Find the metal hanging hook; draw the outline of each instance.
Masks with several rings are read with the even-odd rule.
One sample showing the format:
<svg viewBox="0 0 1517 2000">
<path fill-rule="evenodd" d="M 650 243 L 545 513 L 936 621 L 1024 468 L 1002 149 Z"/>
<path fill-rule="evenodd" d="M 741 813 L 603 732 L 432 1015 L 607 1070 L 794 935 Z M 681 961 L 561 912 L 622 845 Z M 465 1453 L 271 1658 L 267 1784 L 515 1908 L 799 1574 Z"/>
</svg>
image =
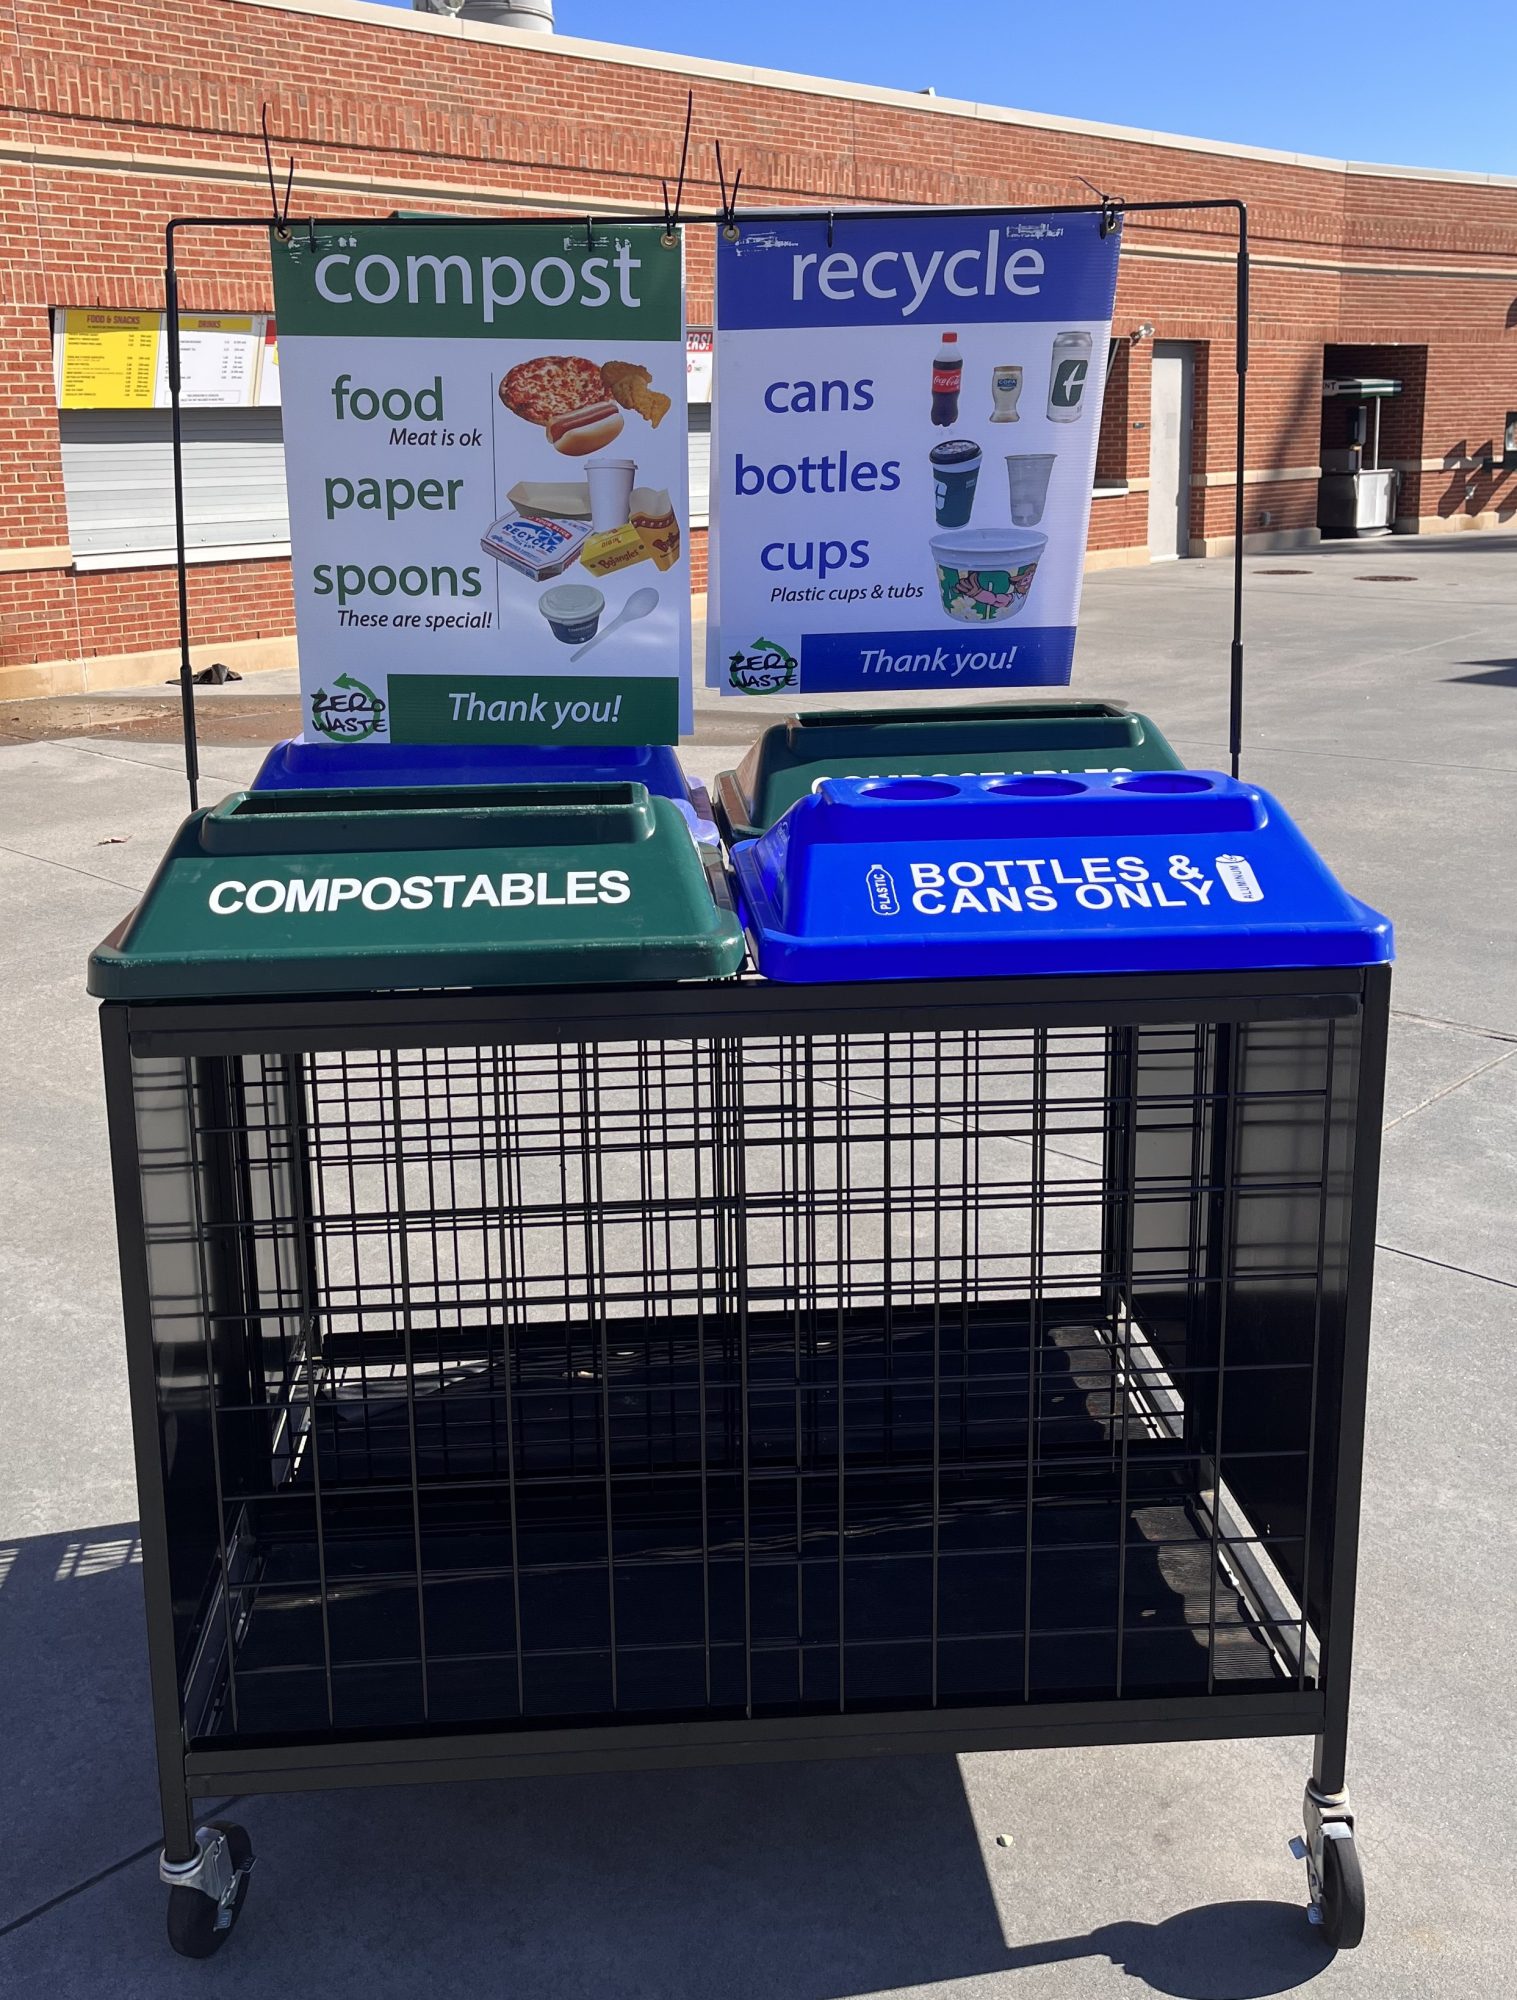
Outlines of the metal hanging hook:
<svg viewBox="0 0 1517 2000">
<path fill-rule="evenodd" d="M 722 236 L 728 243 L 736 243 L 740 234 L 736 219 L 736 200 L 741 181 L 742 168 L 737 168 L 729 197 L 725 179 L 720 140 L 716 141 L 716 158 L 721 202 Z"/>
<path fill-rule="evenodd" d="M 662 182 L 664 214 L 664 231 L 662 241 L 665 248 L 674 248 L 677 244 L 693 115 L 693 89 L 687 92 L 687 106 L 675 198 L 671 209 L 667 181 Z"/>
<path fill-rule="evenodd" d="M 1077 179 L 1097 196 L 1101 209 L 1098 231 L 1100 238 L 1104 240 L 1118 227 L 1123 204 L 1120 199 L 1097 187 L 1082 175 L 1075 175 Z"/>
<path fill-rule="evenodd" d="M 293 155 L 289 157 L 283 202 L 279 198 L 275 176 L 268 120 L 268 106 L 266 101 L 260 105 L 260 124 L 271 206 L 271 225 L 281 241 L 289 242 L 290 238 L 288 219 L 295 167 Z"/>
</svg>

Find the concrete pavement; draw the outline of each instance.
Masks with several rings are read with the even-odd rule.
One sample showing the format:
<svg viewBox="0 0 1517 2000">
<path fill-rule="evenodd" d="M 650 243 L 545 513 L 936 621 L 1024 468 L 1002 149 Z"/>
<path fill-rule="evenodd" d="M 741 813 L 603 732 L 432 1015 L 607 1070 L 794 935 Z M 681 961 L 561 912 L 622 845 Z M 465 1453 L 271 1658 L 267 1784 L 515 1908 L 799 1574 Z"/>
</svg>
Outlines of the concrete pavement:
<svg viewBox="0 0 1517 2000">
<path fill-rule="evenodd" d="M 92 1005 L 83 994 L 83 957 L 143 886 L 184 806 L 176 746 L 106 733 L 0 742 L 0 883 L 11 976 L 0 993 L 0 1364 L 0 1702 L 6 1754 L 0 1800 L 0 1991 L 14 1995 L 155 1997 L 184 1980 L 236 1995 L 409 1996 L 422 1990 L 661 2000 L 830 2000 L 873 1993 L 975 2000 L 1094 2000 L 1134 1989 L 1207 2000 L 1296 1992 L 1387 2000 L 1481 2000 L 1508 1992 L 1517 1773 L 1507 1712 L 1517 1631 L 1511 1522 L 1517 1171 L 1517 540 L 1449 537 L 1249 561 L 1249 704 L 1244 770 L 1281 794 L 1349 886 L 1396 918 L 1398 937 L 1367 1465 L 1352 1774 L 1372 1906 L 1364 1948 L 1330 1961 L 1304 1924 L 1302 1872 L 1288 1857 L 1308 1748 L 1287 1741 L 688 1773 L 250 1800 L 236 1808 L 262 1858 L 236 1942 L 211 1966 L 181 1966 L 164 1943 L 110 1196 Z M 1077 687 L 1145 707 L 1194 765 L 1225 757 L 1226 564 L 1098 574 L 1086 586 Z M 709 779 L 769 715 L 756 704 L 703 697 L 687 766 Z M 203 754 L 207 796 L 246 780 L 259 748 L 216 740 Z M 281 692 L 265 675 L 204 697 L 220 705 Z"/>
</svg>

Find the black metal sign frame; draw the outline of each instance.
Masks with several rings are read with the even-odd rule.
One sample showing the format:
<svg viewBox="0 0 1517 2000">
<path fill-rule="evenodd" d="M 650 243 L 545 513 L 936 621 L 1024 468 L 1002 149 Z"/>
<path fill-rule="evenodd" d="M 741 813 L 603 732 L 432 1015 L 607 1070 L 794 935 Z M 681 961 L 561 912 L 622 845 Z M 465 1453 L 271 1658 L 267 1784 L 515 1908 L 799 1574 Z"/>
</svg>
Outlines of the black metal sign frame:
<svg viewBox="0 0 1517 2000">
<path fill-rule="evenodd" d="M 731 199 L 717 212 L 681 216 L 675 228 L 668 210 L 586 217 L 586 225 L 664 223 L 666 243 L 675 248 L 683 227 L 717 227 L 731 234 L 748 222 L 781 223 L 828 219 L 829 229 L 841 228 L 849 219 L 898 220 L 930 214 L 953 216 L 1028 215 L 1099 215 L 1108 229 L 1118 217 L 1228 212 L 1236 219 L 1234 362 L 1237 406 L 1235 471 L 1232 624 L 1229 659 L 1229 752 L 1232 775 L 1238 776 L 1242 748 L 1244 495 L 1249 333 L 1249 258 L 1247 205 L 1238 199 L 1213 199 L 1135 202 L 1108 199 L 1077 204 L 990 205 L 966 207 L 860 207 L 834 211 L 817 204 L 803 208 L 746 211 L 740 221 Z M 273 230 L 285 237 L 358 225 L 368 228 L 415 226 L 411 217 L 310 216 L 298 218 L 277 215 L 250 217 L 174 217 L 166 224 L 164 292 L 171 419 L 179 640 L 179 680 L 186 777 L 192 810 L 199 804 L 199 764 L 190 632 L 184 491 L 177 239 L 183 232 L 226 229 Z M 470 215 L 427 216 L 428 228 L 477 227 L 495 218 Z M 573 214 L 509 217 L 510 226 L 564 227 Z"/>
</svg>

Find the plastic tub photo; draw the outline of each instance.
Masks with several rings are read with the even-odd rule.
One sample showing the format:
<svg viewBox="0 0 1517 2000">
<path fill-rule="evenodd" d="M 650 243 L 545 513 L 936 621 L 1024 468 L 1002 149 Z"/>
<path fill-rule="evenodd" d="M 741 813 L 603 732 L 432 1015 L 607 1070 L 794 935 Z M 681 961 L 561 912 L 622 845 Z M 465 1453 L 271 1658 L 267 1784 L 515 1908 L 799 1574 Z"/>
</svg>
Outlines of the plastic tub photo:
<svg viewBox="0 0 1517 2000">
<path fill-rule="evenodd" d="M 538 609 L 547 620 L 554 637 L 565 644 L 574 645 L 586 642 L 595 636 L 605 604 L 604 595 L 595 587 L 576 583 L 558 585 L 546 591 L 538 601 Z"/>
<path fill-rule="evenodd" d="M 943 608 L 952 617 L 968 623 L 996 622 L 1018 614 L 1026 600 L 1048 538 L 1039 531 L 1008 528 L 961 528 L 930 538 Z"/>
</svg>

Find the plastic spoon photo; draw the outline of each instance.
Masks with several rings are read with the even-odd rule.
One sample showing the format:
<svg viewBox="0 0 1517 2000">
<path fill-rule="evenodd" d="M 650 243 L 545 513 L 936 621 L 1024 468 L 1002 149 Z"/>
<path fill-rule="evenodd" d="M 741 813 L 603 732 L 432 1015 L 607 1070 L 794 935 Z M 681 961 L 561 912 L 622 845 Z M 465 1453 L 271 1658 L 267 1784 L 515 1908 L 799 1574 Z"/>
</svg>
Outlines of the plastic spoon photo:
<svg viewBox="0 0 1517 2000">
<path fill-rule="evenodd" d="M 614 619 L 597 633 L 595 637 L 579 647 L 570 655 L 571 663 L 578 661 L 590 650 L 622 626 L 646 616 L 655 609 L 659 601 L 659 593 L 654 587 L 643 587 L 634 592 Z"/>
</svg>

